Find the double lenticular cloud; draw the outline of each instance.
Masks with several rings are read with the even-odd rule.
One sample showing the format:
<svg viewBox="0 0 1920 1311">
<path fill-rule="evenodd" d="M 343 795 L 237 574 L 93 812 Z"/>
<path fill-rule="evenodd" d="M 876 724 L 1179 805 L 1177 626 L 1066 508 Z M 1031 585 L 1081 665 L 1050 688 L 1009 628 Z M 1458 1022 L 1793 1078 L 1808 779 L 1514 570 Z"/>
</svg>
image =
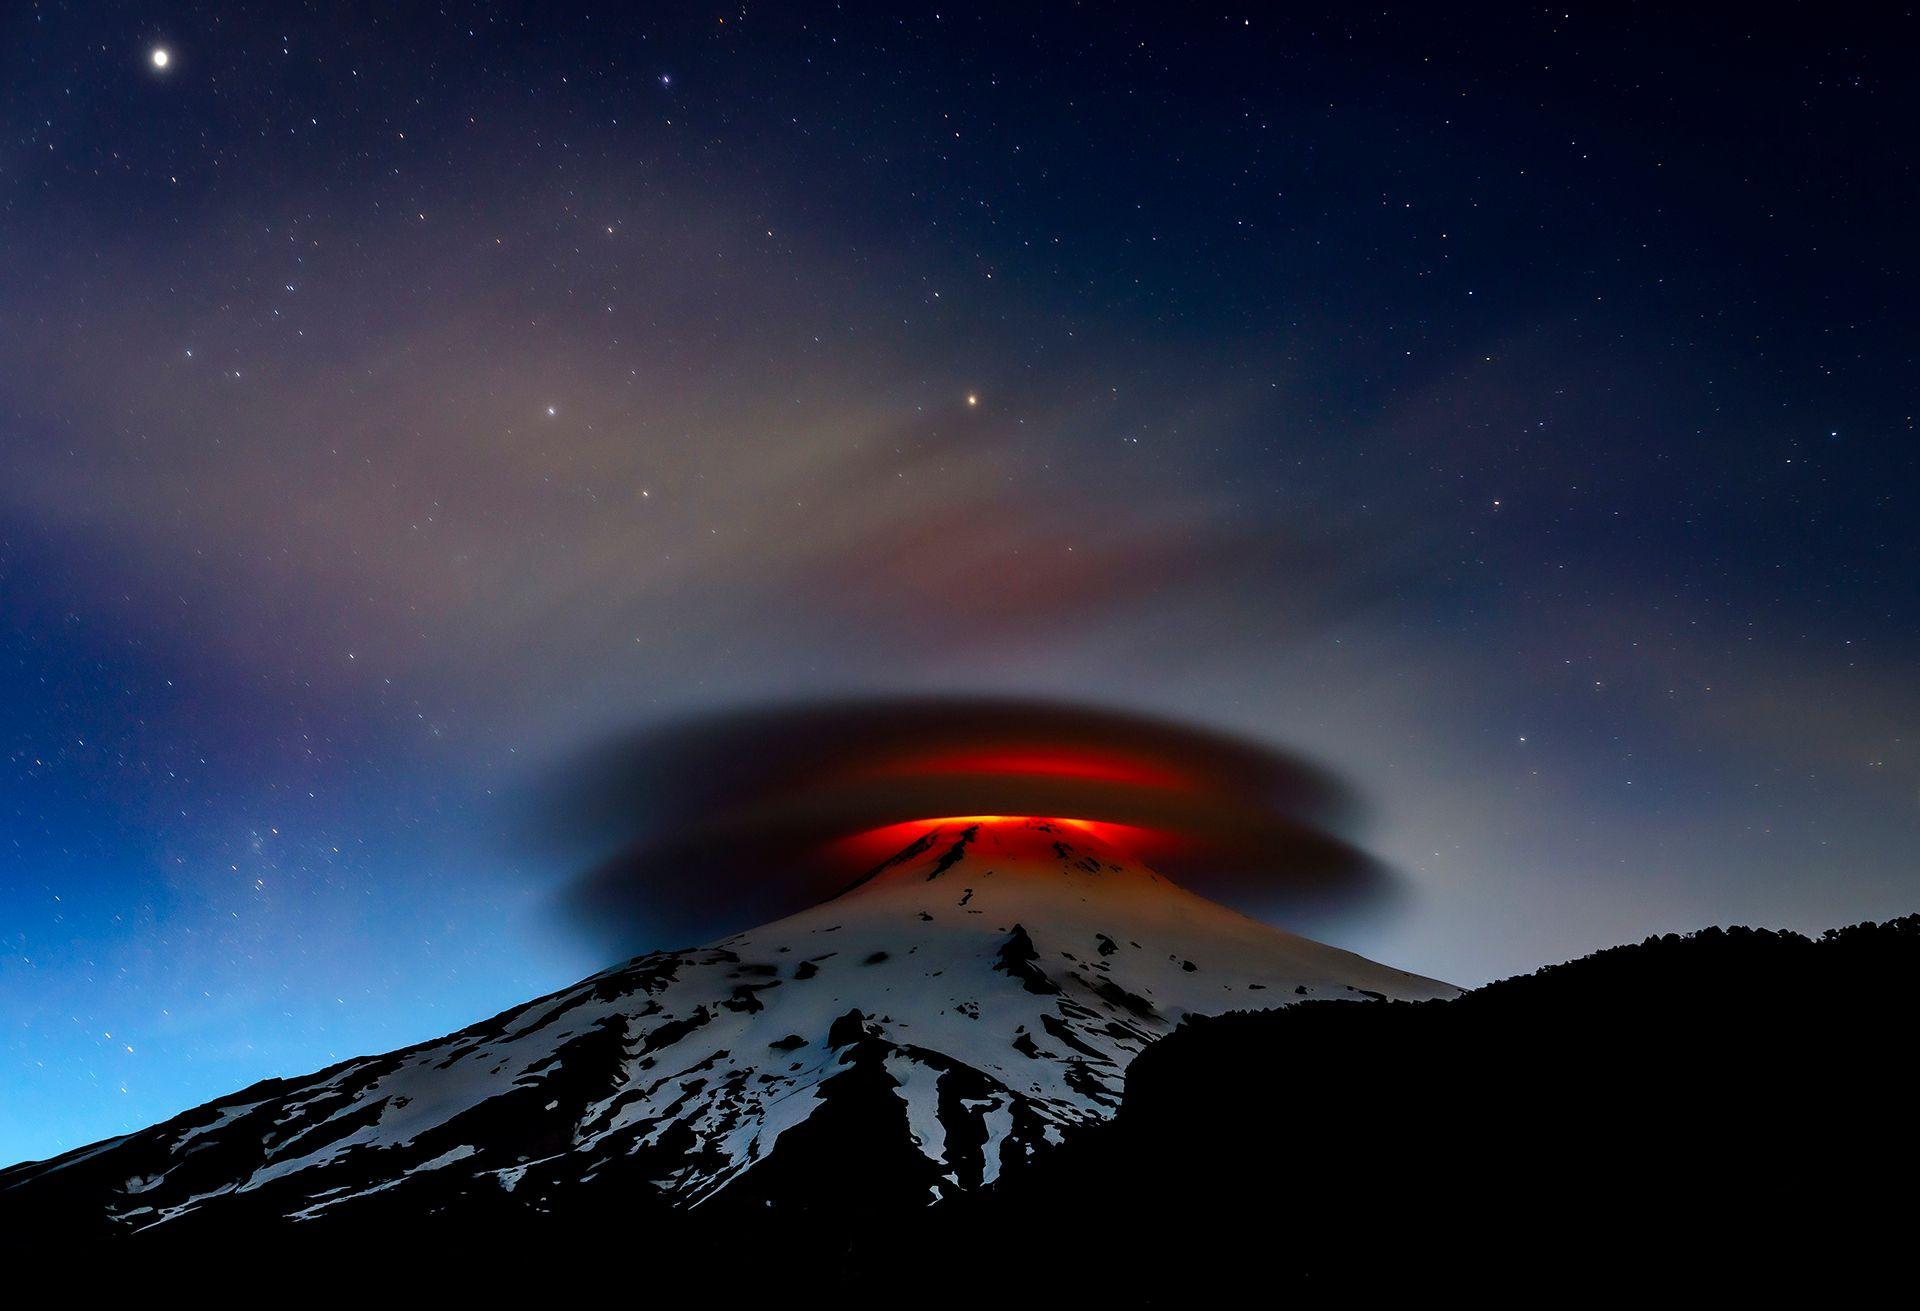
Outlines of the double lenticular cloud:
<svg viewBox="0 0 1920 1311">
<path fill-rule="evenodd" d="M 1131 854 L 1194 890 L 1256 915 L 1368 901 L 1389 890 L 1385 872 L 1350 843 L 1358 799 L 1323 768 L 1271 747 L 1175 723 L 1104 709 L 1017 700 L 945 698 L 876 700 L 769 707 L 698 716 L 632 734 L 603 747 L 562 779 L 560 820 L 573 833 L 585 832 L 606 857 L 568 891 L 568 908 L 580 925 L 619 950 L 685 945 L 801 909 L 840 892 L 863 861 L 878 862 L 913 838 L 915 823 L 954 816 L 1029 815 L 1092 822 Z"/>
</svg>

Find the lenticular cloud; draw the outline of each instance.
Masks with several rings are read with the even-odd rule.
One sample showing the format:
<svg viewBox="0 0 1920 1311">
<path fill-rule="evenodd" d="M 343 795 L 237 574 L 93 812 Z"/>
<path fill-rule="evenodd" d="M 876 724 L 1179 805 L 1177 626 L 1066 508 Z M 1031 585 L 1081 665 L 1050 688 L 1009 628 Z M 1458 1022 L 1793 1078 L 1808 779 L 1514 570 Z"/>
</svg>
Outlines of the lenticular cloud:
<svg viewBox="0 0 1920 1311">
<path fill-rule="evenodd" d="M 1360 805 L 1354 793 L 1322 767 L 1274 747 L 1164 720 L 1107 709 L 1048 702 L 977 698 L 903 698 L 763 706 L 692 717 L 631 732 L 601 747 L 560 777 L 545 814 L 576 843 L 584 835 L 603 856 L 567 891 L 567 909 L 581 926 L 620 949 L 683 945 L 792 912 L 838 893 L 866 860 L 878 861 L 912 838 L 915 823 L 959 816 L 1020 815 L 1093 823 L 1144 862 L 1201 893 L 1256 915 L 1343 906 L 1377 897 L 1391 886 L 1386 873 L 1352 844 Z"/>
</svg>

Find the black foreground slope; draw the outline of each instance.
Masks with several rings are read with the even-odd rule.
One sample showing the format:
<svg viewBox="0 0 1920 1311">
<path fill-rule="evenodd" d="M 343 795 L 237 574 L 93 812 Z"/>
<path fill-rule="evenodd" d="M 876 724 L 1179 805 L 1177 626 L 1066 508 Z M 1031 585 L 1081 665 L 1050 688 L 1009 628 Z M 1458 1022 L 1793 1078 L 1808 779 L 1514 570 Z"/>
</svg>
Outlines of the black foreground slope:
<svg viewBox="0 0 1920 1311">
<path fill-rule="evenodd" d="M 1562 1295 L 1599 1285 L 1843 1285 L 1913 1278 L 1917 1154 L 1914 1050 L 1920 1012 L 1920 915 L 1806 937 L 1740 928 L 1652 939 L 1479 989 L 1453 1001 L 1334 1009 L 1321 1004 L 1192 1020 L 1134 1064 L 1120 1115 L 966 1215 L 986 1246 L 1038 1229 L 1069 1251 L 1121 1216 L 1155 1236 L 1128 1274 L 1133 1289 L 1169 1300 L 1224 1271 L 1270 1284 L 1342 1289 L 1438 1285 Z"/>
</svg>

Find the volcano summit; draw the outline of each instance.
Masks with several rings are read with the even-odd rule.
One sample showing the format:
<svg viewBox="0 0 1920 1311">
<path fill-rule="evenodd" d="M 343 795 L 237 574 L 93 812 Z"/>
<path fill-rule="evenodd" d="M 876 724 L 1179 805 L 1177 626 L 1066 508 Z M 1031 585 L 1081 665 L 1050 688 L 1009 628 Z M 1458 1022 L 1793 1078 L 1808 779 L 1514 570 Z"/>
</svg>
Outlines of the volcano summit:
<svg viewBox="0 0 1920 1311">
<path fill-rule="evenodd" d="M 376 1208 L 380 1214 L 569 1209 L 589 1194 L 634 1206 L 808 1208 L 834 1163 L 859 1162 L 864 1194 L 916 1205 L 983 1186 L 1115 1110 L 1128 1063 L 1187 1016 L 1313 1000 L 1451 997 L 1456 989 L 1260 924 L 1183 889 L 1138 863 L 1087 822 L 1016 817 L 928 820 L 903 848 L 823 905 L 699 948 L 646 955 L 432 1043 L 340 1064 L 304 1078 L 267 1081 L 143 1131 L 0 1173 L 0 1205 L 121 1232 L 266 1221 L 321 1222 Z"/>
</svg>

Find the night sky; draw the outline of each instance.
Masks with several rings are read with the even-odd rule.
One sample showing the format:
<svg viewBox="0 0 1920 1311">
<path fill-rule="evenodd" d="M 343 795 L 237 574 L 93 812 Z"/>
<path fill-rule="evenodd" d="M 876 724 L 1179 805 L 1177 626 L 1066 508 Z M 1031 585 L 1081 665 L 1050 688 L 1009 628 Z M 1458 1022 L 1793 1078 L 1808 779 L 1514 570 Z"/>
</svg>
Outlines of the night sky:
<svg viewBox="0 0 1920 1311">
<path fill-rule="evenodd" d="M 252 1081 L 434 1036 L 610 963 L 558 906 L 594 853 L 529 819 L 570 761 L 615 736 L 681 717 L 826 697 L 975 693 L 1089 704 L 1229 733 L 1310 759 L 1359 799 L 1355 838 L 1403 887 L 1391 906 L 1307 913 L 1290 925 L 1398 966 L 1469 985 L 1651 933 L 1734 921 L 1806 929 L 1920 910 L 1920 506 L 1916 505 L 1918 23 L 1898 6 L 1767 6 L 1707 19 L 1652 5 L 1292 10 L 736 6 L 568 15 L 546 5 L 367 10 L 20 3 L 0 9 L 0 1163 L 127 1131 Z"/>
</svg>

